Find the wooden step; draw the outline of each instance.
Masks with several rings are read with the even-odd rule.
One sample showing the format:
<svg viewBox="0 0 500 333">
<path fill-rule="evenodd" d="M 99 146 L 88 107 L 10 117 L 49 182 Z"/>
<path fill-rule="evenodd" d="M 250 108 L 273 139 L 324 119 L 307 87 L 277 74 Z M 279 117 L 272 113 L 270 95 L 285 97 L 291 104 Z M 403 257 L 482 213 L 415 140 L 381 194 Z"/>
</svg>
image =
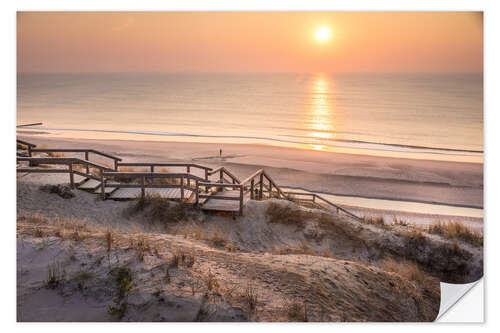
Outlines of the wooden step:
<svg viewBox="0 0 500 333">
<path fill-rule="evenodd" d="M 207 198 L 207 200 L 201 207 L 202 210 L 210 211 L 231 212 L 239 212 L 240 206 L 239 196 L 241 191 L 233 190 L 231 191 L 223 191 L 217 193 L 214 195 L 234 198 L 239 200 L 227 200 L 221 199 Z M 249 199 L 249 194 L 244 194 L 243 201 L 243 206 Z"/>
<path fill-rule="evenodd" d="M 88 180 L 88 178 L 77 174 L 74 174 L 73 177 L 75 185 L 78 186 Z"/>
<path fill-rule="evenodd" d="M 116 187 L 112 187 L 106 186 L 105 189 L 105 194 L 109 195 L 113 193 L 117 188 Z M 94 191 L 95 194 L 100 194 L 102 193 L 101 188 L 101 186 L 98 186 Z"/>
<path fill-rule="evenodd" d="M 145 191 L 147 195 L 159 195 L 164 198 L 175 200 L 181 200 L 181 193 L 179 188 L 146 188 Z M 114 199 L 122 200 L 127 199 L 135 199 L 141 195 L 141 188 L 119 188 L 111 194 L 109 198 Z M 190 190 L 184 189 L 184 198 L 187 202 L 193 195 L 194 197 L 194 193 Z"/>
<path fill-rule="evenodd" d="M 86 190 L 94 190 L 101 186 L 101 182 L 94 179 L 88 179 L 88 180 L 79 185 L 78 186 L 79 189 Z"/>
</svg>

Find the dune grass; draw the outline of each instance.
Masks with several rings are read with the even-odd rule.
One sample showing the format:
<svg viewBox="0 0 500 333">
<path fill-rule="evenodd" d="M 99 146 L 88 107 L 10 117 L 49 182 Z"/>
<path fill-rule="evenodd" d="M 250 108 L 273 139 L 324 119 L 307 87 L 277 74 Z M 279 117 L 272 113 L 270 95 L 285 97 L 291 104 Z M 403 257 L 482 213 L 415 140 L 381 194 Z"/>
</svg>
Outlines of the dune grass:
<svg viewBox="0 0 500 333">
<path fill-rule="evenodd" d="M 426 275 L 415 262 L 409 260 L 405 260 L 397 261 L 392 258 L 385 258 L 381 264 L 381 268 L 386 271 L 395 273 L 408 280 L 413 281 L 419 284 L 424 284 L 426 277 Z"/>
<path fill-rule="evenodd" d="M 157 194 L 152 195 L 147 193 L 143 196 L 138 196 L 133 202 L 125 211 L 125 215 L 131 216 L 141 212 L 145 212 L 147 218 L 152 222 L 178 222 L 184 219 L 186 215 L 186 212 L 184 206 L 178 203 L 174 203 L 165 198 L 164 198 Z"/>
<path fill-rule="evenodd" d="M 475 231 L 463 224 L 459 222 L 449 222 L 445 223 L 440 221 L 435 224 L 431 225 L 427 228 L 427 232 L 439 235 L 449 239 L 456 240 L 460 240 L 468 243 L 475 246 L 483 246 L 483 234 L 479 232 Z"/>
</svg>

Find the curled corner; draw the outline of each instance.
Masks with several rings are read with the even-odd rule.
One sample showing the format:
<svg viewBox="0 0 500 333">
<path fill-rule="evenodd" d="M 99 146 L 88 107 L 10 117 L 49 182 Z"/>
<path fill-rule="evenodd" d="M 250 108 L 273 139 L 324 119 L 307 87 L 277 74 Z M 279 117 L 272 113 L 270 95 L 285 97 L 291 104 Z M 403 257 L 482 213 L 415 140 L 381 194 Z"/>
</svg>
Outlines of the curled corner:
<svg viewBox="0 0 500 333">
<path fill-rule="evenodd" d="M 440 318 L 446 313 L 464 296 L 475 286 L 479 283 L 482 283 L 482 279 L 471 283 L 465 284 L 452 284 L 441 282 L 440 285 L 441 293 L 440 310 L 436 318 L 436 321 L 440 321 Z"/>
</svg>

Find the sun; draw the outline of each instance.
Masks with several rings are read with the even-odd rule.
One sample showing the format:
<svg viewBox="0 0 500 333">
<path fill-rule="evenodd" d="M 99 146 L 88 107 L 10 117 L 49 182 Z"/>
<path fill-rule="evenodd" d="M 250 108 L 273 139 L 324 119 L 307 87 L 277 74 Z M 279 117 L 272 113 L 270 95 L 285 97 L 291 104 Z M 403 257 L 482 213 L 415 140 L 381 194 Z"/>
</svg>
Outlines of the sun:
<svg viewBox="0 0 500 333">
<path fill-rule="evenodd" d="M 329 40 L 331 35 L 330 30 L 328 27 L 323 26 L 316 29 L 315 36 L 315 37 L 318 42 L 325 42 Z"/>
</svg>

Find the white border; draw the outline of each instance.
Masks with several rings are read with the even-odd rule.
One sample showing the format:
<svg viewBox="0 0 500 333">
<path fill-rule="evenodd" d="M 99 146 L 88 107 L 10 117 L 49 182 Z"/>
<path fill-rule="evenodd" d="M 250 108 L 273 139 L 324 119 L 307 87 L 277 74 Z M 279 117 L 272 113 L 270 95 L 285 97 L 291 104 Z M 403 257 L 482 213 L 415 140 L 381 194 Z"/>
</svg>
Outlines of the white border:
<svg viewBox="0 0 500 333">
<path fill-rule="evenodd" d="M 498 265 L 488 266 L 488 253 L 500 253 L 496 247 L 499 242 L 494 239 L 498 234 L 499 216 L 496 210 L 500 196 L 499 188 L 500 184 L 498 171 L 500 167 L 497 144 L 500 144 L 500 131 L 496 129 L 500 122 L 500 107 L 498 101 L 499 79 L 500 75 L 498 63 L 500 59 L 499 46 L 500 17 L 497 5 L 499 1 L 437 1 L 433 0 L 409 1 L 329 1 L 268 1 L 254 0 L 250 2 L 222 1 L 180 1 L 172 2 L 143 0 L 107 2 L 92 0 L 71 2 L 59 0 L 60 1 L 32 1 L 2 2 L 1 19 L 1 40 L 4 47 L 0 53 L 2 70 L 1 86 L 2 98 L 2 139 L 4 156 L 9 156 L 0 166 L 3 174 L 12 175 L 8 188 L 3 188 L 1 192 L 3 213 L 2 240 L 4 264 L 1 277 L 3 294 L 0 314 L 5 331 L 12 329 L 56 332 L 69 330 L 86 332 L 90 329 L 103 328 L 110 331 L 126 331 L 135 332 L 139 329 L 156 330 L 185 330 L 242 331 L 258 329 L 303 331 L 304 329 L 327 330 L 342 329 L 365 331 L 368 327 L 364 324 L 315 324 L 308 326 L 293 324 L 271 325 L 226 325 L 220 324 L 197 326 L 193 324 L 184 325 L 178 324 L 169 325 L 137 324 L 120 325 L 106 324 L 98 327 L 94 324 L 46 324 L 15 324 L 15 240 L 13 236 L 15 232 L 15 196 L 13 192 L 15 187 L 14 152 L 15 118 L 16 36 L 16 10 L 214 10 L 405 10 L 485 10 L 485 17 L 485 138 L 485 245 L 485 281 L 488 285 L 488 303 L 492 302 L 498 293 L 498 273 Z M 369 324 L 370 329 L 379 329 L 385 331 L 417 330 L 442 329 L 442 325 L 418 325 L 396 324 L 387 325 L 379 324 Z M 498 325 L 498 307 L 491 306 L 494 312 L 489 312 L 486 306 L 486 320 L 489 327 Z M 457 331 L 475 331 L 478 326 L 446 324 L 446 327 Z M 479 305 L 470 303 L 469 309 Z M 487 313 L 493 313 L 490 319 Z M 497 261 L 494 254 L 492 260 Z M 477 298 L 470 302 L 478 302 Z"/>
</svg>

